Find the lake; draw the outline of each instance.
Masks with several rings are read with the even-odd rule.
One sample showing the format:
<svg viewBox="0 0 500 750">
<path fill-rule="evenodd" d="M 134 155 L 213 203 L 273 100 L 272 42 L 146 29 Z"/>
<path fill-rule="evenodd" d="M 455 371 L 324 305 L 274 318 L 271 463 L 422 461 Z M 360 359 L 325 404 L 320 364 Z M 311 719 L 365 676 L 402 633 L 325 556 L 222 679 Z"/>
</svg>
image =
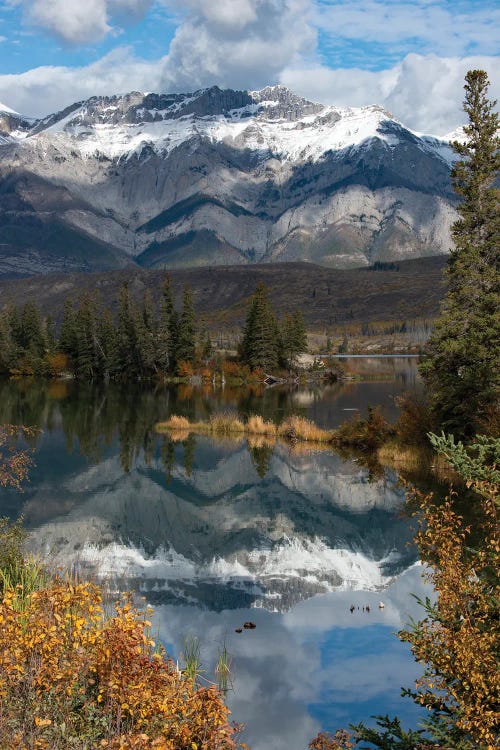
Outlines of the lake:
<svg viewBox="0 0 500 750">
<path fill-rule="evenodd" d="M 254 750 L 304 750 L 318 730 L 333 730 L 379 713 L 399 714 L 406 725 L 415 721 L 417 710 L 410 701 L 400 699 L 400 686 L 411 686 L 419 671 L 407 647 L 393 634 L 421 612 L 412 594 L 425 595 L 409 519 L 404 514 L 404 491 L 393 472 L 372 476 L 358 461 L 302 447 L 272 446 L 261 440 L 214 441 L 207 437 L 190 436 L 177 442 L 153 432 L 154 423 L 174 413 L 201 420 L 218 411 L 235 411 L 246 417 L 253 412 L 279 421 L 292 412 L 311 418 L 324 428 L 336 426 L 351 415 L 379 403 L 390 420 L 397 418 L 397 396 L 419 387 L 414 359 L 346 360 L 357 380 L 319 387 L 227 388 L 96 386 L 65 381 L 48 382 L 10 381 L 0 383 L 0 422 L 40 426 L 42 432 L 35 442 L 35 465 L 23 494 L 0 489 L 0 515 L 22 516 L 31 534 L 31 547 L 54 566 L 71 567 L 104 581 L 111 591 L 135 590 L 155 607 L 155 625 L 170 655 L 180 659 L 186 639 L 199 638 L 203 665 L 202 679 L 213 680 L 218 651 L 225 646 L 230 654 L 232 678 L 227 698 L 235 720 L 246 725 L 242 738 Z M 236 633 L 246 620 L 254 622 L 257 628 Z"/>
</svg>

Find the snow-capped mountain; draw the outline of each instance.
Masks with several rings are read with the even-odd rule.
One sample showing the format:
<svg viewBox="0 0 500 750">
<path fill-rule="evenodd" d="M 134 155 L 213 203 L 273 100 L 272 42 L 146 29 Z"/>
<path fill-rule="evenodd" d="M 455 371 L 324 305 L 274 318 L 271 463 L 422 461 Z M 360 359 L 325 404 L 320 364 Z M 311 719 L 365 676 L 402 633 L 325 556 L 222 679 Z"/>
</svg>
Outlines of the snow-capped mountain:
<svg viewBox="0 0 500 750">
<path fill-rule="evenodd" d="M 308 260 L 335 267 L 365 266 L 373 262 L 447 253 L 450 245 L 449 228 L 454 216 L 449 174 L 453 154 L 444 139 L 412 133 L 381 107 L 340 108 L 312 103 L 279 85 L 256 91 L 206 89 L 190 94 L 146 94 L 135 92 L 122 96 L 92 98 L 35 122 L 0 106 L 0 272 L 24 273 L 114 267 L 134 262 L 146 267 Z"/>
</svg>

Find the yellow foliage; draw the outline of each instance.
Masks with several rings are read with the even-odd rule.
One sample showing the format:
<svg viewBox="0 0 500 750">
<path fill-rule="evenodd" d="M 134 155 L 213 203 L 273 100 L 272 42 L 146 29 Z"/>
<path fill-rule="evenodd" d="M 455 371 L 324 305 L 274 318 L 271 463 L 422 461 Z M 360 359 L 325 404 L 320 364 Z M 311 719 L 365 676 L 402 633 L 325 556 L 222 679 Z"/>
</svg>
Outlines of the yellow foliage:
<svg viewBox="0 0 500 750">
<path fill-rule="evenodd" d="M 455 726 L 473 739 L 475 747 L 493 750 L 500 744 L 500 619 L 499 614 L 500 592 L 500 526 L 496 501 L 499 488 L 485 482 L 472 485 L 478 494 L 475 506 L 473 526 L 467 525 L 457 510 L 454 493 L 443 505 L 436 505 L 431 496 L 420 498 L 419 516 L 424 513 L 416 539 L 423 561 L 429 565 L 427 576 L 433 584 L 438 596 L 435 608 L 430 610 L 427 618 L 414 629 L 400 633 L 400 638 L 410 643 L 416 659 L 428 665 L 425 674 L 417 683 L 417 700 L 429 709 L 444 710 L 451 726 Z"/>
<path fill-rule="evenodd" d="M 149 634 L 149 624 L 144 613 L 138 610 L 125 598 L 116 604 L 114 614 L 108 617 L 103 615 L 101 591 L 94 584 L 56 580 L 50 586 L 32 593 L 21 612 L 16 606 L 16 591 L 6 588 L 0 608 L 0 747 L 4 750 L 29 750 L 33 748 L 89 750 L 106 747 L 112 750 L 181 750 L 195 746 L 205 750 L 229 750 L 235 747 L 233 737 L 235 729 L 228 722 L 229 711 L 215 687 L 201 688 L 181 674 L 173 663 L 155 645 Z"/>
</svg>

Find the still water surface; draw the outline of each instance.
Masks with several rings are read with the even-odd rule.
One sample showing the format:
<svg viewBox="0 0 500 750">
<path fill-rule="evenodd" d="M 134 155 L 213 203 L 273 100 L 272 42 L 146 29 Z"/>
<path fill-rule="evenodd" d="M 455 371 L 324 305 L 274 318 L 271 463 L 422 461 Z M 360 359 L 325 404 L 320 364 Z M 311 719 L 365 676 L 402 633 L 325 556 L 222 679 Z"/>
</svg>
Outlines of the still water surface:
<svg viewBox="0 0 500 750">
<path fill-rule="evenodd" d="M 352 410 L 366 411 L 368 405 L 381 404 L 390 419 L 397 415 L 396 399 L 403 391 L 417 387 L 415 361 L 405 359 L 352 363 L 363 375 L 363 380 L 316 388 L 229 389 L 94 387 L 65 382 L 48 383 L 0 383 L 0 422 L 35 424 L 43 430 L 35 445 L 35 465 L 24 493 L 0 491 L 0 515 L 24 516 L 34 549 L 56 565 L 74 565 L 88 574 L 104 578 L 113 590 L 138 590 L 154 605 L 161 638 L 174 658 L 181 654 L 185 637 L 199 637 L 207 679 L 212 679 L 217 652 L 225 644 L 232 658 L 232 688 L 227 695 L 234 719 L 247 725 L 242 738 L 255 750 L 303 750 L 319 729 L 334 729 L 379 713 L 398 713 L 408 724 L 416 718 L 412 703 L 399 699 L 400 685 L 411 685 L 418 671 L 407 648 L 393 634 L 419 611 L 411 592 L 422 596 L 422 582 L 409 522 L 402 513 L 404 493 L 393 473 L 374 477 L 356 461 L 343 459 L 329 451 L 314 451 L 243 440 L 219 442 L 192 436 L 176 442 L 153 433 L 154 422 L 176 413 L 199 419 L 221 410 L 234 410 L 245 416 L 254 412 L 279 421 L 290 412 L 310 417 L 326 428 L 340 424 Z M 256 630 L 234 633 L 248 619 L 256 623 Z"/>
</svg>

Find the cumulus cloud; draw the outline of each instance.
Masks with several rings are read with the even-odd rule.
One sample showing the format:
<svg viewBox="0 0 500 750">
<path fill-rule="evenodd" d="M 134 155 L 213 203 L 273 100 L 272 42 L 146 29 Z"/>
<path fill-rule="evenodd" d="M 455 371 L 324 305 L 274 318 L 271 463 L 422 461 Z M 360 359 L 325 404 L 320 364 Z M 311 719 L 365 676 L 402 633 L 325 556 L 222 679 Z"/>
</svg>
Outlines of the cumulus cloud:
<svg viewBox="0 0 500 750">
<path fill-rule="evenodd" d="M 152 0 L 84 0 L 23 0 L 11 0 L 11 4 L 20 4 L 23 8 L 25 22 L 31 25 L 40 27 L 60 38 L 71 45 L 84 44 L 100 40 L 113 31 L 113 22 L 115 15 L 119 18 L 129 17 L 137 19 L 141 17 L 151 5 Z"/>
<path fill-rule="evenodd" d="M 452 17 L 450 0 L 431 3 L 419 0 L 412 6 L 404 0 L 384 3 L 379 0 L 362 0 L 354 4 L 345 0 L 222 0 L 210 3 L 205 0 L 156 0 L 156 7 L 175 14 L 179 25 L 165 55 L 155 60 L 141 60 L 128 48 L 119 48 L 91 64 L 79 68 L 42 67 L 17 75 L 0 75 L 0 99 L 20 112 L 40 116 L 92 95 L 120 93 L 132 90 L 189 91 L 215 84 L 224 87 L 251 89 L 279 82 L 312 100 L 346 106 L 381 104 L 412 129 L 444 135 L 462 124 L 463 78 L 469 68 L 485 68 L 490 75 L 492 97 L 500 98 L 500 58 L 488 55 L 461 54 L 470 45 L 490 50 L 498 10 L 487 0 L 479 7 L 456 0 Z M 22 4 L 30 18 L 68 41 L 82 42 L 111 33 L 118 18 L 139 19 L 153 0 L 61 0 L 7 0 L 12 4 Z M 341 61 L 347 40 L 356 42 L 356 50 L 369 50 L 372 42 L 392 51 L 388 58 L 375 56 L 376 65 Z M 411 48 L 407 34 L 412 33 L 423 45 L 456 51 L 446 57 L 433 51 L 423 54 L 399 54 L 399 44 Z M 326 43 L 338 51 L 323 58 Z"/>
<path fill-rule="evenodd" d="M 357 68 L 331 69 L 323 65 L 289 67 L 283 70 L 280 77 L 281 82 L 300 94 L 321 102 L 345 106 L 382 105 L 407 126 L 418 131 L 443 135 L 458 127 L 464 120 L 462 109 L 464 75 L 469 69 L 479 68 L 488 71 L 491 84 L 489 97 L 500 99 L 500 62 L 498 57 L 484 56 L 456 58 L 441 58 L 433 54 L 427 55 L 408 54 L 399 64 L 380 71 L 370 71 Z"/>
<path fill-rule="evenodd" d="M 59 110 L 76 101 L 96 95 L 108 95 L 124 93 L 134 90 L 143 91 L 157 91 L 161 89 L 160 85 L 164 59 L 152 61 L 141 60 L 135 57 L 129 48 L 118 48 L 92 64 L 82 67 L 45 66 L 33 69 L 21 74 L 0 75 L 0 100 L 17 111 L 27 116 L 40 117 Z"/>
<path fill-rule="evenodd" d="M 207 3 L 202 0 L 188 0 L 190 14 L 179 27 L 172 41 L 163 78 L 164 87 L 189 89 L 212 84 L 242 88 L 260 87 L 276 80 L 285 66 L 290 64 L 299 56 L 313 52 L 316 45 L 316 32 L 309 18 L 311 6 L 310 0 L 225 0 L 215 3 Z"/>
</svg>

